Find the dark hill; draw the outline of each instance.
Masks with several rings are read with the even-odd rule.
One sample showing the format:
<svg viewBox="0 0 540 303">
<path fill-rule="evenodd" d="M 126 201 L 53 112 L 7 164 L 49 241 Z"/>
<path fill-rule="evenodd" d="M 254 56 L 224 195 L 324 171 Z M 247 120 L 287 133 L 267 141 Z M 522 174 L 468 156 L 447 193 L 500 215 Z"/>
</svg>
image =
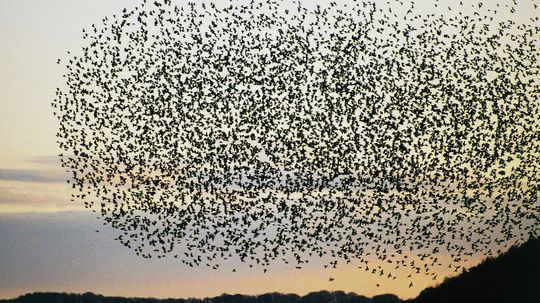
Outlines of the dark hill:
<svg viewBox="0 0 540 303">
<path fill-rule="evenodd" d="M 457 303 L 477 302 L 504 303 L 512 302 L 521 303 L 533 303 L 540 302 L 540 238 L 532 239 L 520 246 L 511 248 L 505 253 L 494 259 L 488 259 L 460 275 L 446 280 L 435 288 L 427 288 L 416 298 L 407 302 L 412 303 Z"/>
</svg>

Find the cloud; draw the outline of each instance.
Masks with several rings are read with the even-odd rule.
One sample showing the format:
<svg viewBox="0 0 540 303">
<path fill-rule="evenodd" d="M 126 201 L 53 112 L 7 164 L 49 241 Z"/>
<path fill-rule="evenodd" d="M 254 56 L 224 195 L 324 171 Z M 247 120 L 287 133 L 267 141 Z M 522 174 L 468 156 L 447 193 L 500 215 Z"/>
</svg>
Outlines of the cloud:
<svg viewBox="0 0 540 303">
<path fill-rule="evenodd" d="M 54 183 L 5 181 L 0 181 L 0 213 L 6 213 L 33 211 L 42 212 L 73 210 L 85 209 L 82 204 L 70 202 L 70 188 L 68 184 L 64 183 Z"/>
<path fill-rule="evenodd" d="M 4 169 L 0 168 L 0 180 L 16 181 L 25 182 L 30 182 L 51 183 L 66 182 L 67 178 L 65 175 L 60 173 L 56 171 L 36 170 L 9 169 Z"/>
<path fill-rule="evenodd" d="M 36 156 L 28 158 L 27 157 L 27 161 L 32 163 L 48 165 L 53 166 L 60 166 L 60 157 L 56 155 L 49 155 L 47 156 Z"/>
</svg>

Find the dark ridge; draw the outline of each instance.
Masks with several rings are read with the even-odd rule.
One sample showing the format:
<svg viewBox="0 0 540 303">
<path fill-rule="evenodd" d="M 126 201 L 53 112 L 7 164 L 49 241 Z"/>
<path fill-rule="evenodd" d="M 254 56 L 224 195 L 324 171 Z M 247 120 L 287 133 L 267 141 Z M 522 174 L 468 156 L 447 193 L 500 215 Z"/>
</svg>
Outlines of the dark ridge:
<svg viewBox="0 0 540 303">
<path fill-rule="evenodd" d="M 236 295 L 224 294 L 215 298 L 193 299 L 171 299 L 137 298 L 107 297 L 88 292 L 83 294 L 53 293 L 37 293 L 27 294 L 14 299 L 6 300 L 0 300 L 0 303 L 323 303 L 327 302 L 338 303 L 399 303 L 403 301 L 396 296 L 391 294 L 381 295 L 370 298 L 352 293 L 347 293 L 340 291 L 333 292 L 323 291 L 309 293 L 303 297 L 293 294 L 269 293 L 257 296 L 251 296 L 235 294 Z"/>
<path fill-rule="evenodd" d="M 450 302 L 454 303 L 479 302 L 501 303 L 505 302 L 527 303 L 540 302 L 540 237 L 528 241 L 520 246 L 515 246 L 496 258 L 488 258 L 483 262 L 458 276 L 447 279 L 442 283 L 434 288 L 430 287 L 423 290 L 417 298 L 408 301 L 408 303 L 415 303 L 434 302 L 441 303 Z"/>
</svg>

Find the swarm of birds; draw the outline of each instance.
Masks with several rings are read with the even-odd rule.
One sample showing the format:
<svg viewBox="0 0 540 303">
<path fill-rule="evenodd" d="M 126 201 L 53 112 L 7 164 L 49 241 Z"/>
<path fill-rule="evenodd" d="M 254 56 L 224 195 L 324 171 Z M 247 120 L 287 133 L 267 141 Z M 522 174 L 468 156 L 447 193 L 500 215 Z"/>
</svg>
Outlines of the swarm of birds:
<svg viewBox="0 0 540 303">
<path fill-rule="evenodd" d="M 280 0 L 212 2 L 178 2 L 159 0 L 145 1 L 84 30 L 85 45 L 80 55 L 72 55 L 66 67 L 65 87 L 59 88 L 53 106 L 60 125 L 58 135 L 62 164 L 72 176 L 73 198 L 98 214 L 104 223 L 120 231 L 119 241 L 144 258 L 173 256 L 189 266 L 209 266 L 217 270 L 223 260 L 234 258 L 264 269 L 280 259 L 298 268 L 316 257 L 328 257 L 328 266 L 336 267 L 339 262 L 358 261 L 364 270 L 395 280 L 395 275 L 369 263 L 372 257 L 417 274 L 436 275 L 432 267 L 447 265 L 457 271 L 467 258 L 477 253 L 495 255 L 503 246 L 540 235 L 540 18 L 513 21 L 516 10 L 536 12 L 536 2 L 491 1 L 485 5 L 468 3 L 445 8 L 436 0 L 440 13 L 419 13 L 413 1 L 361 1 L 305 3 Z M 442 253 L 451 256 L 448 265 L 438 258 Z"/>
</svg>

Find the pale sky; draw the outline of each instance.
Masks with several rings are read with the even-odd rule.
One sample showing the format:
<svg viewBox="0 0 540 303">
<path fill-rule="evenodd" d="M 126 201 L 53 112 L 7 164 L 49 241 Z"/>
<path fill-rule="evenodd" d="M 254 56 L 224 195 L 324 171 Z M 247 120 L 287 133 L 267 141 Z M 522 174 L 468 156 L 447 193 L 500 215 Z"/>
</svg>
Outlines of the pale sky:
<svg viewBox="0 0 540 303">
<path fill-rule="evenodd" d="M 54 117 L 50 103 L 54 98 L 56 87 L 62 86 L 63 65 L 56 64 L 57 58 L 67 58 L 67 51 L 77 52 L 82 42 L 82 30 L 99 21 L 102 16 L 110 15 L 133 3 L 127 0 L 109 1 L 69 1 L 65 0 L 33 1 L 29 0 L 17 1 L 0 1 L 0 87 L 0 212 L 78 210 L 79 206 L 69 204 L 68 186 L 63 182 L 55 182 L 63 173 L 56 155 L 60 152 L 57 146 L 55 137 L 58 125 Z"/>
<path fill-rule="evenodd" d="M 371 296 L 383 293 L 394 293 L 403 298 L 413 297 L 424 288 L 436 283 L 428 278 L 415 281 L 414 287 L 408 289 L 408 281 L 383 281 L 380 288 L 374 287 L 374 277 L 357 269 L 355 263 L 335 270 L 323 270 L 321 263 L 315 261 L 304 269 L 298 271 L 282 265 L 271 266 L 269 274 L 262 274 L 260 269 L 241 268 L 237 274 L 226 271 L 212 271 L 206 268 L 190 268 L 173 260 L 148 260 L 137 257 L 133 252 L 113 240 L 115 231 L 101 227 L 101 222 L 79 205 L 71 204 L 66 178 L 55 155 L 60 152 L 55 141 L 57 125 L 50 105 L 57 87 L 61 86 L 64 65 L 57 65 L 55 60 L 67 58 L 67 51 L 78 52 L 82 43 L 82 29 L 100 21 L 103 17 L 120 12 L 125 7 L 131 7 L 140 1 L 127 0 L 0 0 L 0 298 L 8 298 L 32 291 L 62 291 L 79 292 L 90 291 L 107 295 L 171 297 L 199 297 L 220 295 L 224 293 L 260 294 L 273 291 L 304 294 L 310 291 L 327 290 L 352 291 L 362 295 Z M 452 272 L 441 271 L 437 282 Z M 329 284 L 329 276 L 336 279 Z"/>
</svg>

